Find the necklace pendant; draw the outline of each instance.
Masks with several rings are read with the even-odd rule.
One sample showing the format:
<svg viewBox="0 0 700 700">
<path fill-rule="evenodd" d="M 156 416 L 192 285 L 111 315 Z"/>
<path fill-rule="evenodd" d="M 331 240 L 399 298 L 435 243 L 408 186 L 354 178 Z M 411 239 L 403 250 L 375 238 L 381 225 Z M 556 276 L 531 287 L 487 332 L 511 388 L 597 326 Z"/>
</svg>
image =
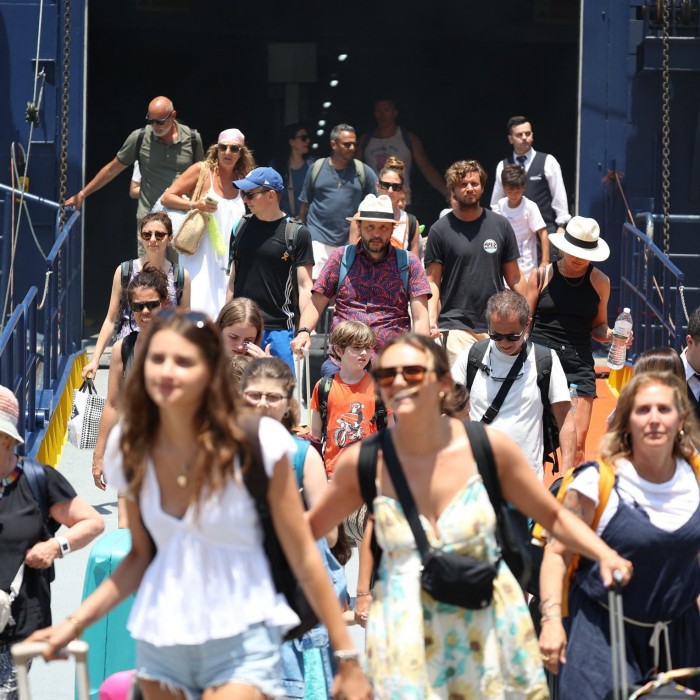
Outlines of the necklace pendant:
<svg viewBox="0 0 700 700">
<path fill-rule="evenodd" d="M 181 474 L 177 476 L 177 483 L 179 487 L 184 488 L 186 487 L 188 483 L 188 479 L 186 475 L 182 474 Z"/>
<path fill-rule="evenodd" d="M 340 179 L 338 180 L 337 189 L 340 189 L 342 186 L 342 182 Z"/>
</svg>

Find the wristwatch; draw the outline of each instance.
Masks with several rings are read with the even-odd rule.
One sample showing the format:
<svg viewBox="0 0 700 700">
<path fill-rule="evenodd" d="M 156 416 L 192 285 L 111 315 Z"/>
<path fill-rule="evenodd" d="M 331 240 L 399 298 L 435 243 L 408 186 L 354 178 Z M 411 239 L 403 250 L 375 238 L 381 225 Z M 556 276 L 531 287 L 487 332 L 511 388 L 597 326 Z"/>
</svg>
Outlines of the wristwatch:
<svg viewBox="0 0 700 700">
<path fill-rule="evenodd" d="M 60 556 L 63 557 L 71 552 L 71 548 L 69 543 L 66 537 L 60 536 L 56 536 L 55 538 L 59 545 L 60 551 Z"/>
<path fill-rule="evenodd" d="M 302 327 L 298 329 L 295 335 L 296 336 L 303 332 L 305 332 L 311 335 L 311 329 L 310 329 L 306 327 Z"/>
</svg>

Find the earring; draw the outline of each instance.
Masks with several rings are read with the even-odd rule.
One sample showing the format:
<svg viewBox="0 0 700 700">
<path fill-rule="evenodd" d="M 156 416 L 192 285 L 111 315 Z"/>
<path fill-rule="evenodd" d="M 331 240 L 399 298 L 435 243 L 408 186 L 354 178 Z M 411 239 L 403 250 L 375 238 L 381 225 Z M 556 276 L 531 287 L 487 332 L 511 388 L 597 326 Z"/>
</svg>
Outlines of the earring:
<svg viewBox="0 0 700 700">
<path fill-rule="evenodd" d="M 290 414 L 289 410 L 288 410 L 284 413 L 283 418 L 288 418 Z"/>
<path fill-rule="evenodd" d="M 444 391 L 440 391 L 439 393 L 439 397 L 440 399 L 444 399 L 445 397 L 445 393 Z"/>
<path fill-rule="evenodd" d="M 628 432 L 626 432 L 622 434 L 622 445 L 629 449 L 631 446 L 631 434 Z"/>
<path fill-rule="evenodd" d="M 676 436 L 676 442 L 680 444 L 685 438 L 685 433 L 683 428 L 681 428 L 678 432 Z"/>
</svg>

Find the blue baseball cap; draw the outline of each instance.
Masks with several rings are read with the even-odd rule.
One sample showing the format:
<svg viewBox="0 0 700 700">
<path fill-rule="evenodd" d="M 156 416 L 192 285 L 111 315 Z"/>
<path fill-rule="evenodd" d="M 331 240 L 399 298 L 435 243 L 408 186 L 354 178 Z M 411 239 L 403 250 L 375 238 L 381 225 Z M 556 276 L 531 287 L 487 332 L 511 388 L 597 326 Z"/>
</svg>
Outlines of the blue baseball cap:
<svg viewBox="0 0 700 700">
<path fill-rule="evenodd" d="M 277 192 L 284 191 L 284 185 L 282 177 L 277 171 L 270 167 L 258 167 L 248 173 L 245 179 L 233 181 L 233 184 L 239 189 L 244 191 L 253 189 L 257 187 L 266 187 Z"/>
</svg>

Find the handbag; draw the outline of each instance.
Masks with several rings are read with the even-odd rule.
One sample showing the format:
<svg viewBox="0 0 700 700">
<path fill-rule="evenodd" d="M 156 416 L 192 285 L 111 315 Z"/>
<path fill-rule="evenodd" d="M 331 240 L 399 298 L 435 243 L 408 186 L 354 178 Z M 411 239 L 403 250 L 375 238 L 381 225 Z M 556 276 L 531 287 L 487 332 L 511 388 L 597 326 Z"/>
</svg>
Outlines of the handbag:
<svg viewBox="0 0 700 700">
<path fill-rule="evenodd" d="M 161 196 L 160 196 L 152 208 L 150 212 L 165 212 L 171 220 L 173 236 L 176 236 L 180 229 L 184 220 L 191 210 L 179 210 L 170 208 L 163 205 Z"/>
<path fill-rule="evenodd" d="M 483 609 L 491 603 L 493 592 L 493 583 L 497 570 L 497 565 L 468 556 L 431 548 L 419 519 L 414 500 L 397 456 L 389 430 L 383 432 L 381 439 L 382 449 L 386 465 L 398 498 L 413 534 L 422 559 L 421 587 L 437 601 L 468 609 Z"/>
<path fill-rule="evenodd" d="M 503 559 L 524 590 L 531 576 L 532 563 L 528 547 L 530 539 L 528 518 L 504 501 L 502 496 L 492 449 L 482 423 L 465 422 L 465 426 L 472 451 L 497 519 L 496 535 Z"/>
<path fill-rule="evenodd" d="M 80 388 L 75 390 L 73 394 L 73 402 L 70 417 L 68 421 L 68 441 L 78 449 L 95 449 L 105 399 L 99 396 L 92 380 L 86 378 Z"/>
<path fill-rule="evenodd" d="M 16 624 L 11 613 L 11 607 L 18 594 L 23 582 L 24 567 L 24 563 L 22 563 L 10 586 L 10 592 L 0 591 L 0 634 L 4 631 L 7 626 Z"/>
<path fill-rule="evenodd" d="M 211 214 L 197 209 L 192 209 L 187 214 L 182 222 L 178 232 L 174 237 L 173 242 L 173 246 L 178 252 L 194 256 L 199 246 L 202 238 L 207 228 Z M 200 169 L 200 175 L 193 193 L 192 202 L 196 202 L 199 198 L 205 181 L 209 173 L 209 168 L 204 162 Z"/>
<path fill-rule="evenodd" d="M 265 471 L 259 436 L 259 416 L 249 414 L 239 417 L 239 425 L 246 434 L 251 451 L 251 462 L 243 477 L 245 485 L 254 501 L 263 533 L 264 550 L 269 562 L 271 574 L 277 591 L 285 596 L 288 604 L 300 619 L 300 624 L 285 634 L 284 641 L 300 637 L 318 623 L 318 618 L 310 605 L 302 588 L 292 571 L 286 556 L 280 544 L 272 522 L 267 496 L 268 483 L 269 479 Z"/>
</svg>

